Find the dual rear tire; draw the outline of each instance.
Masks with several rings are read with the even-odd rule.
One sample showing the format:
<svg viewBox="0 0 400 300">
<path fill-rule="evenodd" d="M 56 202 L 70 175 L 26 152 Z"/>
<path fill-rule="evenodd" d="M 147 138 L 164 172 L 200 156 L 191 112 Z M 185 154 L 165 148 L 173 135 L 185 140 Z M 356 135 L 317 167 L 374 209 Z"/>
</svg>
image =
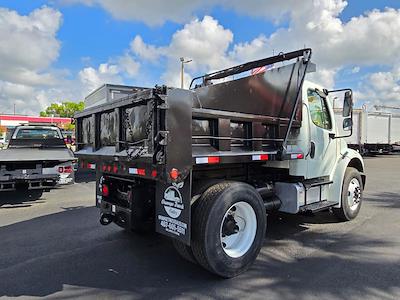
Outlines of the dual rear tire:
<svg viewBox="0 0 400 300">
<path fill-rule="evenodd" d="M 192 235 L 191 248 L 179 242 L 174 241 L 175 247 L 180 255 L 189 261 L 196 262 L 209 271 L 225 278 L 234 277 L 247 270 L 255 260 L 258 255 L 263 244 L 266 228 L 266 214 L 262 198 L 252 186 L 239 182 L 222 182 L 209 187 L 202 195 L 192 213 Z"/>
</svg>

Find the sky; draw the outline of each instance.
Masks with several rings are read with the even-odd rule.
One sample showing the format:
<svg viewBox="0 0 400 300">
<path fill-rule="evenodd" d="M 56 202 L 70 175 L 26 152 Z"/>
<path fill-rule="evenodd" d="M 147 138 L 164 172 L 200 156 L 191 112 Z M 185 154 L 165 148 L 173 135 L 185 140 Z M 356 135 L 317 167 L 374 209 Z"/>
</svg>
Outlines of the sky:
<svg viewBox="0 0 400 300">
<path fill-rule="evenodd" d="M 357 107 L 366 104 L 371 110 L 375 104 L 400 106 L 400 0 L 365 1 L 361 0 L 246 0 L 190 0 L 50 0 L 0 0 L 0 113 L 13 113 L 14 104 L 18 114 L 36 115 L 51 103 L 66 101 L 81 101 L 90 92 L 104 83 L 124 84 L 150 87 L 163 84 L 174 87 L 180 86 L 180 56 L 193 61 L 185 65 L 185 86 L 195 76 L 252 60 L 267 57 L 275 53 L 297 50 L 305 46 L 313 49 L 313 62 L 317 64 L 317 71 L 308 78 L 328 88 L 353 88 Z"/>
</svg>

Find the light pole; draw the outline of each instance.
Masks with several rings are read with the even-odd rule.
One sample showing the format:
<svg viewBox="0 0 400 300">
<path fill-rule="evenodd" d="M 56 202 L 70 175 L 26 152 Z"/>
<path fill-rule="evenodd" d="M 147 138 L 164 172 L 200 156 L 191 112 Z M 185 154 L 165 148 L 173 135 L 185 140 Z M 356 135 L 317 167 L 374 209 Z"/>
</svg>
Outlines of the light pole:
<svg viewBox="0 0 400 300">
<path fill-rule="evenodd" d="M 189 59 L 191 60 L 187 60 L 185 61 L 184 57 L 182 57 L 180 58 L 181 64 L 181 87 L 183 90 L 184 82 L 184 65 L 185 63 L 189 63 L 193 60 Z"/>
</svg>

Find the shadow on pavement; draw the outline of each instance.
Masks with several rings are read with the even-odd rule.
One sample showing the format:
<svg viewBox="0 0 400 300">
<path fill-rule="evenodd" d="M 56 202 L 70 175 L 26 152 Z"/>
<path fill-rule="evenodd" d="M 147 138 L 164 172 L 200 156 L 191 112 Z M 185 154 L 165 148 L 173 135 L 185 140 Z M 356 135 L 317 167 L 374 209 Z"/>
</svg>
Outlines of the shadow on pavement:
<svg viewBox="0 0 400 300">
<path fill-rule="evenodd" d="M 28 193 L 28 191 L 14 191 L 12 192 L 4 192 L 0 193 L 0 209 L 13 208 L 30 207 L 34 202 L 36 203 L 40 203 L 36 200 L 38 200 L 43 196 L 39 193 Z"/>
<path fill-rule="evenodd" d="M 400 286 L 399 267 L 388 259 L 370 258 L 380 247 L 392 247 L 391 242 L 369 239 L 354 234 L 342 236 L 310 233 L 304 223 L 310 221 L 311 217 L 297 216 L 273 216 L 269 222 L 269 235 L 256 263 L 249 271 L 234 279 L 223 280 L 180 258 L 167 240 L 157 235 L 141 236 L 127 233 L 112 224 L 106 227 L 99 225 L 97 208 L 77 208 L 0 228 L 1 245 L 0 258 L 0 296 L 47 296 L 64 290 L 69 286 L 74 287 L 71 298 L 119 295 L 137 299 L 183 297 L 198 298 L 202 297 L 223 298 L 246 298 L 250 295 L 260 299 L 267 293 L 281 299 L 308 299 L 317 292 L 322 295 L 331 296 L 337 299 L 349 299 L 349 297 L 375 293 L 389 293 Z M 311 251 L 322 250 L 317 253 L 296 258 L 296 252 L 289 256 L 285 255 L 291 249 L 280 239 L 299 244 Z M 343 274 L 343 278 L 337 278 L 337 273 Z M 285 218 L 281 223 L 278 218 Z"/>
<path fill-rule="evenodd" d="M 381 192 L 381 193 L 370 196 L 365 196 L 364 201 L 368 202 L 375 206 L 387 208 L 400 208 L 400 195 L 399 193 L 385 192 Z"/>
</svg>

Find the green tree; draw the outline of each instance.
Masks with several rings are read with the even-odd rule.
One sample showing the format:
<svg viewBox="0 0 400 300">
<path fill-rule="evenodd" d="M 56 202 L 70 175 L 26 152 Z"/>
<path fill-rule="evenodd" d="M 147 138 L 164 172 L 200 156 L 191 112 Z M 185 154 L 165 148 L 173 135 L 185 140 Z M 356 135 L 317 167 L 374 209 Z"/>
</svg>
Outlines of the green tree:
<svg viewBox="0 0 400 300">
<path fill-rule="evenodd" d="M 71 102 L 68 101 L 64 102 L 60 103 L 62 104 L 57 103 L 53 103 L 49 106 L 45 110 L 40 112 L 40 116 L 44 117 L 48 117 L 52 116 L 57 117 L 67 117 L 72 118 L 76 112 L 82 111 L 84 108 L 84 102 Z"/>
</svg>

